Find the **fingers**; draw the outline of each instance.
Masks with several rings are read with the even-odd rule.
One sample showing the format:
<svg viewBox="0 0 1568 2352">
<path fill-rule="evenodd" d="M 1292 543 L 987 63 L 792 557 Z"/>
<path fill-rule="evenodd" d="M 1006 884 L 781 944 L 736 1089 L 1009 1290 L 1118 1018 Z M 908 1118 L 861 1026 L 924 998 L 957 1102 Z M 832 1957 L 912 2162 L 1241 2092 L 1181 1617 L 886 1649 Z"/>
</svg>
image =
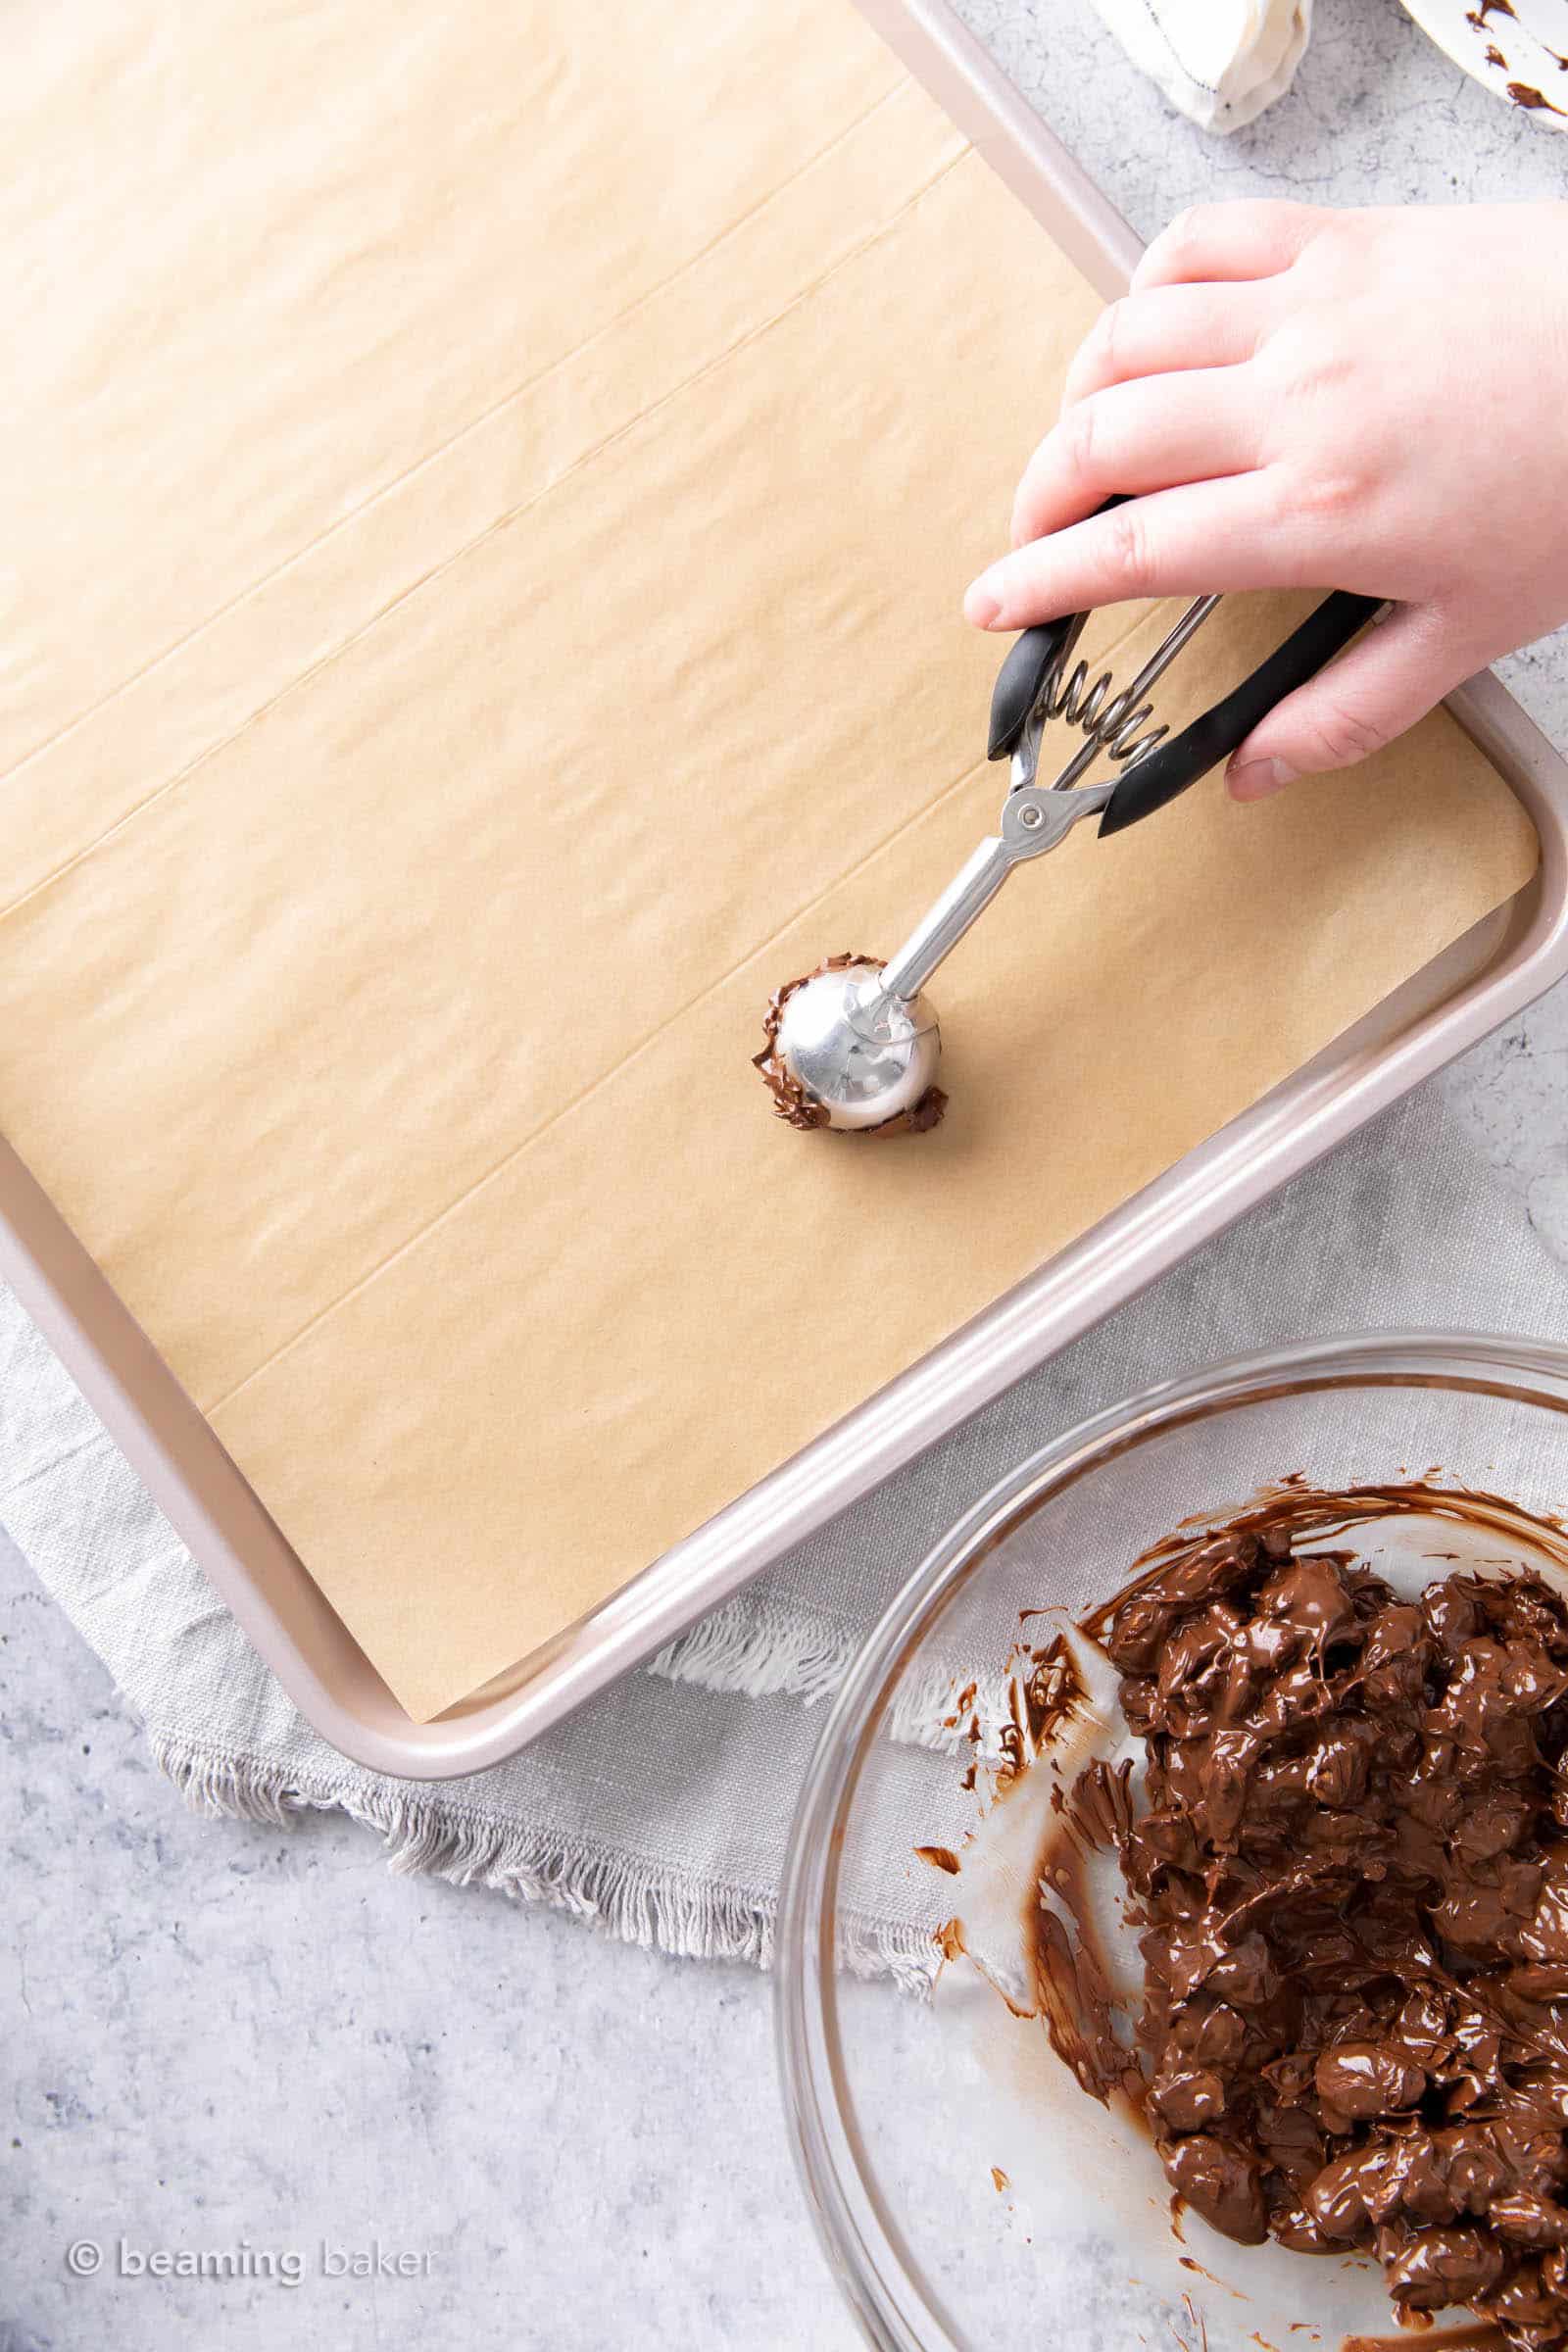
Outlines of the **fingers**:
<svg viewBox="0 0 1568 2352">
<path fill-rule="evenodd" d="M 1267 304 L 1252 287 L 1158 286 L 1108 305 L 1077 352 L 1068 371 L 1062 401 L 1063 412 L 1113 383 L 1180 370 L 1224 367 L 1251 358 L 1268 324 Z"/>
<path fill-rule="evenodd" d="M 1131 496 L 1243 472 L 1256 465 L 1260 452 L 1259 403 L 1250 375 L 1242 368 L 1216 368 L 1160 376 L 1110 387 L 1070 411 L 1035 451 L 1015 495 L 1011 536 L 1015 547 L 1086 516 L 1114 493 Z"/>
<path fill-rule="evenodd" d="M 1133 275 L 1132 288 L 1136 295 L 1150 288 L 1183 283 L 1247 280 L 1272 276 L 1289 268 L 1324 222 L 1321 209 L 1278 200 L 1197 205 L 1177 217 L 1149 247 Z"/>
<path fill-rule="evenodd" d="M 1133 598 L 1311 583 L 1299 569 L 1304 559 L 1297 535 L 1283 527 L 1279 496 L 1271 473 L 1259 470 L 1154 492 L 1023 546 L 994 564 L 971 585 L 964 600 L 964 614 L 975 626 L 1014 631 L 1041 620 Z"/>
<path fill-rule="evenodd" d="M 1478 666 L 1475 659 L 1426 608 L 1404 606 L 1370 630 L 1339 660 L 1278 706 L 1232 757 L 1227 772 L 1228 789 L 1237 800 L 1263 799 L 1302 774 L 1344 768 L 1383 748 L 1411 726 Z"/>
</svg>

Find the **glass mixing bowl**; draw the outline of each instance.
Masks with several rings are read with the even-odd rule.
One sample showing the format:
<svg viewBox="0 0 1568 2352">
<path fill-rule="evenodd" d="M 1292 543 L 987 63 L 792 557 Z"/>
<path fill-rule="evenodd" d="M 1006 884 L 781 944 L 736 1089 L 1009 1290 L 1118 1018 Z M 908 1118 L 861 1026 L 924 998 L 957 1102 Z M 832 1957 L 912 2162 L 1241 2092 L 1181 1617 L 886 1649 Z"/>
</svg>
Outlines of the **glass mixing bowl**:
<svg viewBox="0 0 1568 2352">
<path fill-rule="evenodd" d="M 1372 2265 L 1234 2246 L 1187 2218 L 1184 2244 L 1172 2236 L 1167 2186 L 1152 2149 L 1084 2094 L 1050 2049 L 1038 2019 L 1018 2020 L 962 1960 L 943 1969 L 930 2003 L 898 1999 L 835 1962 L 863 1949 L 869 1918 L 897 1873 L 930 1934 L 967 1902 L 966 1883 L 915 1856 L 916 1846 L 961 1849 L 976 1804 L 960 1788 L 966 1755 L 955 1719 L 968 1681 L 1002 1666 L 1026 1612 L 1050 1603 L 1079 1612 L 1116 1592 L 1139 1554 L 1196 1513 L 1222 1520 L 1263 1489 L 1296 1472 L 1331 1491 L 1423 1480 L 1500 1496 L 1549 1520 L 1568 1504 L 1568 1349 L 1544 1343 L 1457 1334 L 1390 1334 L 1321 1340 L 1233 1361 L 1154 1389 L 1043 1447 L 970 1511 L 937 1546 L 873 1633 L 829 1716 L 796 1815 L 779 1921 L 776 1986 L 780 2065 L 797 2159 L 826 2250 L 870 2342 L 888 2352 L 994 2352 L 994 2347 L 1181 2345 L 1217 2352 L 1339 2342 L 1347 2331 L 1392 2332 L 1391 2305 Z M 1380 1560 L 1403 1543 L 1405 1575 L 1527 1557 L 1562 1582 L 1561 1550 L 1531 1551 L 1530 1536 L 1415 1515 L 1345 1539 Z"/>
</svg>

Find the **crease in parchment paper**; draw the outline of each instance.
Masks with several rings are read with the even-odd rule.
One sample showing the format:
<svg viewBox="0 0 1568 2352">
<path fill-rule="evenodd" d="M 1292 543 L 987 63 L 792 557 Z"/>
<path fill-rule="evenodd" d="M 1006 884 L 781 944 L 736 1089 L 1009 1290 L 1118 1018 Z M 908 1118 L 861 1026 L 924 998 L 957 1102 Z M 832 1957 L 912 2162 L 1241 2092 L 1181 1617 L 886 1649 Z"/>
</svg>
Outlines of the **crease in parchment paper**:
<svg viewBox="0 0 1568 2352">
<path fill-rule="evenodd" d="M 731 226 L 906 77 L 869 28 L 847 26 L 830 52 L 783 9 L 749 24 L 745 43 L 693 17 L 676 29 L 617 2 L 585 22 L 548 0 L 524 0 L 466 47 L 401 1 L 372 20 L 363 5 L 265 23 L 220 4 L 171 31 L 151 0 L 130 0 L 88 40 L 70 41 L 38 0 L 22 0 L 28 26 L 0 101 L 14 170 L 0 198 L 0 236 L 30 329 L 8 398 L 19 598 L 0 767 L 122 676 L 445 439 L 519 379 L 570 348 Z M 47 544 L 40 526 L 64 478 L 80 527 Z M 772 105 L 774 82 L 805 71 L 810 114 Z M 712 120 L 745 121 L 746 140 L 706 135 Z M 594 199 L 599 183 L 623 198 L 612 213 Z M 95 168 L 79 171 L 84 134 Z"/>
<path fill-rule="evenodd" d="M 693 272 L 806 175 L 834 155 L 910 83 L 904 74 L 769 190 L 728 221 L 704 244 L 582 340 L 515 383 L 314 536 L 142 662 L 58 728 L 19 754 L 0 779 L 6 781 L 48 753 L 157 669 L 171 662 L 210 628 L 312 556 L 328 539 L 349 528 L 371 508 L 394 497 L 405 484 L 588 352 Z"/>
<path fill-rule="evenodd" d="M 505 509 L 426 571 L 410 580 L 323 655 L 291 677 L 241 721 L 118 817 L 114 823 L 0 908 L 0 923 L 70 873 L 168 793 L 181 789 L 271 709 L 333 664 L 408 600 L 427 590 L 488 539 L 521 519 L 532 508 L 563 492 L 578 474 L 664 408 L 723 367 L 893 231 L 906 215 L 965 158 L 961 146 L 941 167 L 915 185 L 877 226 L 793 293 L 789 300 L 743 331 L 645 406 L 625 416 L 529 496 Z M 441 447 L 376 494 L 376 502 L 392 498 L 417 470 L 448 453 L 456 444 L 529 392 L 534 391 L 697 266 L 759 212 L 785 194 L 805 172 L 833 153 L 898 92 L 896 88 L 846 130 L 656 289 L 608 322 L 589 343 L 562 356 L 538 376 L 517 386 Z M 188 645 L 224 614 L 312 554 L 319 539 L 233 599 L 180 643 Z M 159 656 L 114 691 L 122 694 L 177 648 Z M 52 747 L 48 742 L 13 764 L 12 776 Z M 364 506 L 342 519 L 345 525 L 365 512 Z M 83 723 L 103 704 L 72 723 Z"/>
<path fill-rule="evenodd" d="M 1443 713 L 1354 774 L 1238 810 L 1215 781 L 1110 844 L 1080 835 L 1009 886 L 939 976 L 949 1119 L 912 1152 L 791 1135 L 770 1118 L 749 1061 L 771 990 L 844 942 L 888 954 L 995 822 L 1004 777 L 975 760 L 1000 649 L 957 620 L 958 592 L 996 548 L 1012 485 L 1098 301 L 925 97 L 878 61 L 847 0 L 799 0 L 785 38 L 758 0 L 722 17 L 674 0 L 636 102 L 678 120 L 689 44 L 714 89 L 755 91 L 757 43 L 779 46 L 764 122 L 720 106 L 656 192 L 617 175 L 625 95 L 612 80 L 544 94 L 535 151 L 496 132 L 455 151 L 438 111 L 501 65 L 519 76 L 603 36 L 564 0 L 529 0 L 521 24 L 392 18 L 420 51 L 406 142 L 343 157 L 319 126 L 361 104 L 357 61 L 384 22 L 349 0 L 318 38 L 327 76 L 276 192 L 292 268 L 260 280 L 244 331 L 338 389 L 331 415 L 301 420 L 294 370 L 263 390 L 252 554 L 298 528 L 308 479 L 316 552 L 235 612 L 210 469 L 169 522 L 182 562 L 156 619 L 183 610 L 204 546 L 214 548 L 211 624 L 0 802 L 0 871 L 73 833 L 72 861 L 0 922 L 0 1110 L 9 1138 L 88 1246 L 404 1706 L 431 1717 L 549 1640 L 1310 1056 L 1529 878 L 1536 845 L 1513 796 Z M 484 401 L 506 355 L 476 342 L 466 403 L 450 332 L 508 287 L 564 340 L 559 285 L 520 264 L 545 165 L 574 190 L 573 254 L 612 248 L 614 315 L 526 393 Z M 1228 599 L 1158 691 L 1158 717 L 1179 726 L 1277 644 L 1307 599 Z M 342 437 L 405 448 L 416 415 L 444 454 L 355 512 Z M 158 339 L 101 350 L 82 346 L 129 420 L 169 390 Z M 84 477 L 48 528 L 123 564 L 121 511 Z M 1146 608 L 1095 615 L 1084 658 L 1131 671 L 1165 616 Z M 255 153 L 212 155 L 211 171 L 265 214 L 274 89 L 256 110 Z M 393 326 L 359 289 L 392 213 L 412 270 Z M 75 671 L 41 636 L 23 650 L 33 704 L 68 703 Z M 182 229 L 134 265 L 160 271 L 154 318 L 190 300 Z M 86 76 L 70 131 L 123 97 L 108 70 Z M 454 245 L 440 226 L 461 198 L 490 241 Z M 658 200 L 657 235 L 628 242 L 626 204 Z M 852 117 L 823 149 L 824 90 Z M 214 445 L 191 379 L 191 445 Z M 41 778 L 65 796 L 40 835 Z M 689 262 L 656 298 L 673 240 Z"/>
</svg>

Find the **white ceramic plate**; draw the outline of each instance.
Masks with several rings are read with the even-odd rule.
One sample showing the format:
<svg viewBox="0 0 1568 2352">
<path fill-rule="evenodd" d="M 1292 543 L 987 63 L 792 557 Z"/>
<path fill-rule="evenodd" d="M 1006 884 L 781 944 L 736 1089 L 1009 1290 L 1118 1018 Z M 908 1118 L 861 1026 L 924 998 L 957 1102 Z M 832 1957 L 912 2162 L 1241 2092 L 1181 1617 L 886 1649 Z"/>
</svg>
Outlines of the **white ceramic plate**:
<svg viewBox="0 0 1568 2352">
<path fill-rule="evenodd" d="M 1539 122 L 1568 129 L 1568 0 L 1402 0 L 1409 14 L 1446 54 L 1483 84 Z"/>
</svg>

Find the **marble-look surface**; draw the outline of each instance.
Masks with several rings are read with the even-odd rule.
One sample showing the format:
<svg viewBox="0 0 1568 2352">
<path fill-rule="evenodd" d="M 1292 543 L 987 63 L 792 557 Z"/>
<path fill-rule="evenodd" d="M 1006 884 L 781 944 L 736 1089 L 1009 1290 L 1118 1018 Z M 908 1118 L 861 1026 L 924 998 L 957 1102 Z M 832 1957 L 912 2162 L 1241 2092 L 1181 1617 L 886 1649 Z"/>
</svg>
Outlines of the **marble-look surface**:
<svg viewBox="0 0 1568 2352">
<path fill-rule="evenodd" d="M 763 2352 L 846 2352 L 858 2340 L 815 2247 L 790 2169 L 773 2077 L 767 1987 L 745 1972 L 666 1963 L 486 1894 L 385 1874 L 372 1838 L 336 1818 L 312 1818 L 290 1835 L 193 1818 L 154 1772 L 103 1671 L 0 1544 L 0 1832 L 7 1870 L 0 1981 L 9 2112 L 0 2132 L 0 2352 L 114 2344 L 122 2352 L 366 2351 L 399 2342 L 498 2352 L 757 2346 Z M 1196 196 L 1278 193 L 1348 201 L 1534 196 L 1568 190 L 1568 142 L 1505 112 L 1428 46 L 1394 0 L 1318 0 L 1318 31 L 1295 92 L 1250 131 L 1216 143 L 1173 118 L 1114 52 L 1084 0 L 964 0 L 965 12 L 1010 74 L 1146 235 Z M 1555 1250 L 1568 1260 L 1568 1170 L 1559 1112 L 1568 1066 L 1568 997 L 1559 991 L 1439 1081 Z M 120 2238 L 141 2253 L 160 2246 L 301 2257 L 303 2280 L 114 2278 Z M 1508 679 L 1543 725 L 1568 742 L 1568 648 L 1560 642 L 1515 659 Z M 321 2244 L 410 2256 L 416 2275 L 335 2280 L 321 2276 Z M 66 2253 L 80 2238 L 107 2248 L 105 2273 L 74 2279 Z"/>
</svg>

